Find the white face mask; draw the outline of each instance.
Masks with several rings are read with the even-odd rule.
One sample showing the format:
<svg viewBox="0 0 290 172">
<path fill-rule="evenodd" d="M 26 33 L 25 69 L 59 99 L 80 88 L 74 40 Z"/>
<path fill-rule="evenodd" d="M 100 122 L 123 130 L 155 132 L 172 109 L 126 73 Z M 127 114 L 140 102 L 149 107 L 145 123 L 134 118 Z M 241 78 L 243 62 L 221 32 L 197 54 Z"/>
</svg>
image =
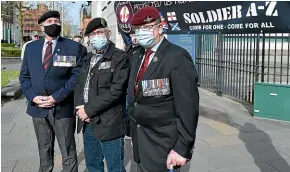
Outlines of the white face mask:
<svg viewBox="0 0 290 172">
<path fill-rule="evenodd" d="M 155 40 L 154 36 L 153 31 L 147 30 L 149 31 L 146 31 L 140 30 L 136 32 L 135 36 L 138 43 L 145 48 L 150 47 L 153 43 Z"/>
</svg>

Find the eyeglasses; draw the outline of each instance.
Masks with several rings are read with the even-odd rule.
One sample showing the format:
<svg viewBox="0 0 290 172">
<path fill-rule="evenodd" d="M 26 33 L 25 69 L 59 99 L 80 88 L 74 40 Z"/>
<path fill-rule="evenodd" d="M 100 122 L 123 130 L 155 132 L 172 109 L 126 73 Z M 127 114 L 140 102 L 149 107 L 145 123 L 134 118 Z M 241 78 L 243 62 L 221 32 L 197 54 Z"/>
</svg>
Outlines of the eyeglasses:
<svg viewBox="0 0 290 172">
<path fill-rule="evenodd" d="M 100 36 L 105 35 L 105 33 L 109 30 L 97 30 L 99 31 L 95 31 L 88 35 L 89 38 L 91 38 L 97 35 Z"/>
<path fill-rule="evenodd" d="M 133 26 L 133 28 L 132 28 L 134 32 L 140 31 L 138 30 L 147 31 L 151 30 L 156 26 L 160 24 L 153 24 L 155 25 L 151 25 L 137 26 Z"/>
</svg>

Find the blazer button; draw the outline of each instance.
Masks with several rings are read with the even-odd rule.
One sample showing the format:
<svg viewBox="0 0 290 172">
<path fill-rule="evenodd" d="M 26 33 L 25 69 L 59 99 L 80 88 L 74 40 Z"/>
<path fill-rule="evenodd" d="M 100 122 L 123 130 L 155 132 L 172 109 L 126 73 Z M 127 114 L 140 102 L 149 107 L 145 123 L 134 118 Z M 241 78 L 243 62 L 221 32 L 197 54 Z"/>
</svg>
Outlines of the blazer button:
<svg viewBox="0 0 290 172">
<path fill-rule="evenodd" d="M 93 72 L 91 72 L 90 75 L 93 76 Z"/>
<path fill-rule="evenodd" d="M 137 127 L 140 128 L 140 125 L 138 123 Z"/>
</svg>

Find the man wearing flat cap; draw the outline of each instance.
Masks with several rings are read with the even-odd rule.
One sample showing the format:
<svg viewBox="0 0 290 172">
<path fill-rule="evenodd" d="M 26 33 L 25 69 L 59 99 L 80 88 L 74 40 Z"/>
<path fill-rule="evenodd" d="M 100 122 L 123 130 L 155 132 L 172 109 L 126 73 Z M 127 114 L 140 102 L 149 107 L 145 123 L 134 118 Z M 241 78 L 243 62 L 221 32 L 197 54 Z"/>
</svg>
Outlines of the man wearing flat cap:
<svg viewBox="0 0 290 172">
<path fill-rule="evenodd" d="M 125 172 L 123 161 L 124 157 L 124 137 L 126 133 L 128 122 L 128 118 L 126 118 L 126 91 L 128 83 L 129 67 L 129 61 L 125 52 L 115 47 L 115 44 L 109 40 L 111 32 L 107 27 L 107 22 L 102 18 L 94 18 L 87 26 L 85 33 L 89 38 L 94 50 L 91 52 L 84 58 L 81 73 L 77 80 L 77 84 L 75 92 L 75 101 L 76 113 L 79 118 L 78 123 L 77 132 L 83 131 L 84 149 L 86 167 L 90 172 L 94 172 L 98 171 L 103 172 L 104 168 L 103 158 L 105 158 L 108 171 L 111 172 Z"/>
<path fill-rule="evenodd" d="M 45 33 L 45 39 L 34 41 L 28 44 L 25 49 L 24 56 L 19 79 L 20 79 L 22 90 L 28 101 L 27 114 L 31 115 L 38 143 L 40 162 L 39 172 L 49 172 L 53 171 L 54 163 L 54 148 L 55 136 L 59 145 L 62 156 L 63 172 L 78 172 L 77 162 L 76 145 L 74 135 L 76 123 L 74 112 L 73 92 L 75 88 L 77 75 L 79 74 L 81 58 L 81 50 L 79 44 L 71 40 L 60 37 L 61 27 L 60 15 L 58 11 L 49 11 L 41 16 L 38 21 L 42 29 Z"/>
<path fill-rule="evenodd" d="M 173 165 L 177 172 L 181 166 L 191 159 L 193 149 L 196 136 L 196 131 L 198 119 L 199 95 L 197 84 L 197 72 L 191 57 L 186 50 L 176 45 L 169 42 L 163 35 L 162 25 L 158 10 L 153 7 L 145 7 L 136 12 L 131 22 L 137 41 L 143 48 L 133 55 L 128 87 L 129 97 L 129 116 L 131 120 L 131 134 L 133 146 L 133 154 L 139 172 L 165 172 Z"/>
</svg>

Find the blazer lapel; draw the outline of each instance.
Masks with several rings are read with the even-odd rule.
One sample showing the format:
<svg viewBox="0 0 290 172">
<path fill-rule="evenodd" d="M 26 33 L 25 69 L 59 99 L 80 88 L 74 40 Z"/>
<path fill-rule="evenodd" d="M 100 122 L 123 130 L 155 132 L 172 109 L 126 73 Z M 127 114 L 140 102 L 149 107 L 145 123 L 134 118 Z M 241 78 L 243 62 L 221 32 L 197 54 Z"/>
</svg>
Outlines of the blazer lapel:
<svg viewBox="0 0 290 172">
<path fill-rule="evenodd" d="M 156 69 L 164 56 L 166 51 L 166 49 L 169 43 L 167 39 L 165 37 L 162 42 L 158 48 L 157 51 L 154 56 L 150 63 L 141 79 L 142 80 L 149 78 Z M 139 86 L 137 91 L 136 98 L 137 96 L 140 92 L 141 90 L 141 86 Z"/>
<path fill-rule="evenodd" d="M 146 50 L 142 48 L 141 50 L 135 53 L 133 58 L 135 61 L 134 65 L 132 66 L 135 66 L 134 70 L 132 74 L 133 74 L 133 81 L 135 85 L 137 77 L 139 70 L 140 66 L 142 62 L 142 61 L 145 51 Z"/>
<path fill-rule="evenodd" d="M 36 50 L 35 54 L 37 55 L 37 58 L 33 59 L 34 62 L 34 59 L 37 65 L 36 66 L 40 69 L 37 71 L 41 71 L 42 75 L 43 73 L 42 77 L 44 74 L 44 72 L 42 62 L 42 56 L 44 41 L 44 39 L 42 39 L 38 42 L 40 43 L 36 45 L 39 46 L 35 48 L 35 52 Z"/>
<path fill-rule="evenodd" d="M 49 65 L 46 71 L 45 70 L 45 75 L 47 74 L 53 65 L 53 58 L 55 54 L 57 54 L 62 53 L 59 55 L 65 55 L 64 52 L 65 45 L 63 41 L 64 39 L 61 37 L 59 37 L 55 47 L 51 58 L 50 61 Z"/>
<path fill-rule="evenodd" d="M 145 49 L 143 48 L 141 49 L 133 55 L 133 60 L 134 60 L 133 62 L 135 63 L 132 63 L 133 68 L 132 69 L 133 71 L 131 76 L 133 77 L 132 80 L 133 84 L 133 88 L 130 89 L 133 90 L 133 97 L 135 97 L 134 91 L 135 93 L 135 88 L 136 84 L 139 84 L 137 83 L 136 82 L 136 81 L 138 74 L 140 66 L 142 62 L 143 57 L 145 52 Z"/>
</svg>

